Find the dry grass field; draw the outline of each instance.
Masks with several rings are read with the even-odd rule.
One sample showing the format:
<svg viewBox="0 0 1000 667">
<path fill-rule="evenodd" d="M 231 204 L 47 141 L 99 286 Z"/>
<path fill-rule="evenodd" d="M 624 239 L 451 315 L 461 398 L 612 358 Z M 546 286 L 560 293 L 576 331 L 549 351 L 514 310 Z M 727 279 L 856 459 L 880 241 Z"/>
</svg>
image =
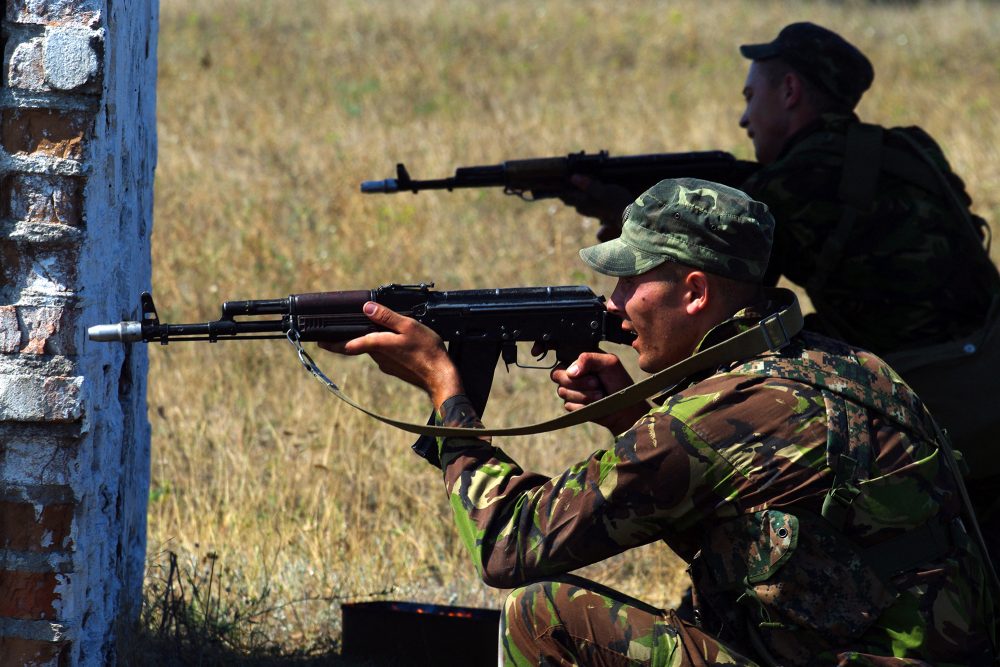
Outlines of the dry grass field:
<svg viewBox="0 0 1000 667">
<path fill-rule="evenodd" d="M 214 320 L 223 300 L 279 297 L 298 292 L 368 288 L 391 282 L 435 282 L 438 289 L 585 283 L 606 294 L 611 284 L 587 272 L 575 252 L 593 241 L 594 224 L 551 202 L 526 203 L 493 190 L 369 196 L 359 194 L 360 181 L 393 176 L 396 162 L 405 162 L 414 178 L 443 178 L 459 166 L 604 148 L 615 154 L 721 149 L 752 159 L 751 144 L 737 125 L 746 65 L 736 50 L 740 43 L 769 40 L 785 22 L 808 19 L 837 29 L 861 47 L 876 64 L 876 82 L 858 110 L 864 118 L 888 124 L 920 124 L 941 142 L 985 218 L 1000 222 L 1000 4 L 969 2 L 908 3 L 676 0 L 667 2 L 390 0 L 161 0 L 153 291 L 163 322 Z M 339 602 L 387 598 L 497 607 L 504 594 L 480 584 L 455 534 L 438 474 L 408 451 L 411 438 L 344 406 L 304 373 L 287 343 L 278 342 L 150 346 L 149 417 L 153 428 L 147 595 L 152 603 L 161 598 L 169 551 L 176 553 L 192 602 L 237 645 L 307 652 L 331 645 L 339 636 Z M 659 605 L 673 604 L 683 585 L 683 568 L 667 548 L 656 544 L 588 569 L 587 574 Z M 387 414 L 422 422 L 429 408 L 417 391 L 382 377 L 369 360 L 316 355 L 329 374 L 354 398 Z M 561 411 L 545 372 L 517 370 L 498 376 L 486 421 L 493 426 L 540 421 Z M 551 473 L 611 442 L 606 432 L 585 426 L 558 433 L 497 443 L 526 467 Z"/>
</svg>

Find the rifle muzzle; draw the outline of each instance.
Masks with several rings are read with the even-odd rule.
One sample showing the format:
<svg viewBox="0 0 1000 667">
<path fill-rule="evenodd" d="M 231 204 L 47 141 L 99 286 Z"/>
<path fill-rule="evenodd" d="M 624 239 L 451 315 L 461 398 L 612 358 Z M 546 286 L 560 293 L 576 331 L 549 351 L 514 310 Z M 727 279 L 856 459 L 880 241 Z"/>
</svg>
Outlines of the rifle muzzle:
<svg viewBox="0 0 1000 667">
<path fill-rule="evenodd" d="M 362 193 L 397 193 L 399 190 L 398 180 L 389 178 L 391 179 L 367 181 L 362 182 L 360 187 Z"/>
<path fill-rule="evenodd" d="M 128 321 L 123 321 L 116 324 L 95 325 L 88 328 L 88 338 L 93 341 L 102 342 L 135 342 L 143 340 L 142 333 L 142 326 L 140 322 Z"/>
</svg>

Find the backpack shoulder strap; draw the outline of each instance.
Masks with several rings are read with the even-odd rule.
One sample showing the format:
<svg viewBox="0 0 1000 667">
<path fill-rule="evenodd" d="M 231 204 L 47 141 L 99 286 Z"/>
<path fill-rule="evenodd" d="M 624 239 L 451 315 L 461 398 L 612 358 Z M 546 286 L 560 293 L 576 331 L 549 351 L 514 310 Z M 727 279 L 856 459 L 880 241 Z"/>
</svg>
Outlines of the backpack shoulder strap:
<svg viewBox="0 0 1000 667">
<path fill-rule="evenodd" d="M 859 214 L 870 210 L 874 202 L 882 163 L 884 129 L 876 124 L 857 123 L 848 128 L 844 153 L 844 161 L 837 195 L 843 205 L 840 220 L 820 250 L 816 268 L 806 287 L 811 296 L 818 295 L 842 260 L 845 248 Z"/>
</svg>

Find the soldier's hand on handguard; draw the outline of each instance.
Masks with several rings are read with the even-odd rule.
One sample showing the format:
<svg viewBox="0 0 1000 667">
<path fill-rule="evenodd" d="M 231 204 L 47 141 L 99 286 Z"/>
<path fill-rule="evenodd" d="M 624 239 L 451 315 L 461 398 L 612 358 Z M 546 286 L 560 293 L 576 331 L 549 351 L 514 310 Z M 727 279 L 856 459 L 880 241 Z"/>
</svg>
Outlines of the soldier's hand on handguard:
<svg viewBox="0 0 1000 667">
<path fill-rule="evenodd" d="M 621 231 L 622 212 L 634 200 L 634 196 L 624 187 L 605 183 L 581 174 L 573 174 L 570 179 L 575 188 L 564 190 L 557 195 L 563 202 L 575 208 L 580 215 L 596 218 L 602 223 L 597 233 L 598 240 L 603 242 L 618 237 Z"/>
<path fill-rule="evenodd" d="M 345 342 L 320 342 L 320 347 L 331 352 L 353 356 L 368 353 L 382 372 L 401 379 L 426 391 L 430 397 L 436 410 L 447 399 L 464 391 L 458 372 L 448 355 L 443 341 L 437 333 L 413 319 L 402 315 L 376 302 L 366 302 L 362 310 L 371 321 L 387 330 L 370 333 Z"/>
<path fill-rule="evenodd" d="M 557 393 L 564 402 L 565 410 L 572 412 L 633 384 L 633 380 L 616 355 L 602 352 L 585 352 L 566 368 L 559 366 L 550 373 L 551 380 L 558 385 Z M 648 411 L 648 405 L 641 403 L 595 421 L 616 435 L 624 432 Z"/>
</svg>

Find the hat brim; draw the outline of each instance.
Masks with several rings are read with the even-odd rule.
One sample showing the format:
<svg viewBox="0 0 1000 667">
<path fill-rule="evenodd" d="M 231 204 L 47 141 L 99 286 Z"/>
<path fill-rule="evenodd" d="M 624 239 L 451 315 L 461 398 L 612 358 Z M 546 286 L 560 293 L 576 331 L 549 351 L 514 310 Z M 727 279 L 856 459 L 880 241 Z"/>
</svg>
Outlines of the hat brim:
<svg viewBox="0 0 1000 667">
<path fill-rule="evenodd" d="M 764 60 L 780 56 L 780 49 L 773 43 L 742 45 L 739 47 L 740 53 L 746 58 L 752 60 Z"/>
<path fill-rule="evenodd" d="M 603 243 L 581 249 L 579 253 L 582 260 L 598 273 L 615 277 L 635 276 L 646 272 L 665 262 L 668 258 L 664 255 L 651 253 L 639 249 L 627 243 L 620 238 L 617 238 Z"/>
</svg>

